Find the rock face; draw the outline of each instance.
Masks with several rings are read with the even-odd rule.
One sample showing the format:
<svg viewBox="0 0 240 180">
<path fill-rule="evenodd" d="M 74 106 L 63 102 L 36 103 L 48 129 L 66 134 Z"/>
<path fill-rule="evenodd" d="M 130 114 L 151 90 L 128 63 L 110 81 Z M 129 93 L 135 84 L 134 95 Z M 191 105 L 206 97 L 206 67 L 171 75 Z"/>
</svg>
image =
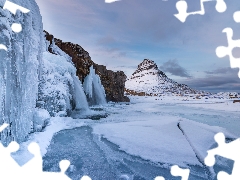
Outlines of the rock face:
<svg viewBox="0 0 240 180">
<path fill-rule="evenodd" d="M 100 76 L 101 81 L 106 93 L 106 97 L 107 101 L 120 102 L 128 102 L 130 101 L 128 97 L 124 96 L 125 83 L 127 78 L 123 71 L 119 71 L 115 72 L 106 69 L 106 66 L 95 64 L 91 59 L 88 52 L 83 49 L 80 45 L 71 43 L 69 42 L 62 42 L 62 40 L 54 38 L 54 36 L 45 31 L 44 31 L 46 35 L 46 39 L 50 42 L 49 51 L 49 52 L 53 53 L 52 49 L 51 48 L 52 40 L 54 39 L 55 44 L 63 51 L 71 57 L 74 64 L 75 64 L 77 71 L 77 75 L 82 83 L 83 83 L 85 77 L 89 74 L 90 70 L 90 67 L 93 66 L 95 70 L 96 74 Z"/>
<path fill-rule="evenodd" d="M 129 94 L 143 96 L 155 96 L 153 95 L 157 96 L 160 94 L 176 94 L 180 95 L 187 94 L 195 94 L 199 93 L 201 94 L 202 92 L 189 88 L 188 86 L 183 84 L 179 84 L 166 76 L 165 73 L 159 70 L 158 67 L 154 61 L 145 58 L 143 62 L 139 64 L 137 69 L 127 81 L 126 84 L 126 93 Z"/>
</svg>

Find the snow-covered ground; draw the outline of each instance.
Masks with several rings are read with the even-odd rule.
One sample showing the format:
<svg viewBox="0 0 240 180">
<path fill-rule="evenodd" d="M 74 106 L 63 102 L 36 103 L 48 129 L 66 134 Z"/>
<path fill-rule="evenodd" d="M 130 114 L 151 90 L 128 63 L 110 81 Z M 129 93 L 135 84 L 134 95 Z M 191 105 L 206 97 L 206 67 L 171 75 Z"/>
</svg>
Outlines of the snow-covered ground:
<svg viewBox="0 0 240 180">
<path fill-rule="evenodd" d="M 219 132 L 223 132 L 230 141 L 239 137 L 240 120 L 239 104 L 230 102 L 229 100 L 215 101 L 200 100 L 184 101 L 184 98 L 174 97 L 165 97 L 161 99 L 154 97 L 135 97 L 131 96 L 131 103 L 110 103 L 103 107 L 96 107 L 95 110 L 101 112 L 105 111 L 109 114 L 108 117 L 95 121 L 88 119 L 76 119 L 57 117 L 51 119 L 51 125 L 47 126 L 44 132 L 36 133 L 32 134 L 27 142 L 22 144 L 23 149 L 14 156 L 20 163 L 24 163 L 31 157 L 26 150 L 27 145 L 32 141 L 40 143 L 42 155 L 44 156 L 44 170 L 49 171 L 58 171 L 58 162 L 65 158 L 70 160 L 73 165 L 67 173 L 72 179 L 78 179 L 83 175 L 88 175 L 94 179 L 127 179 L 152 179 L 157 176 L 163 176 L 167 179 L 175 179 L 170 174 L 170 167 L 176 164 L 183 168 L 189 168 L 191 171 L 190 179 L 212 179 L 219 170 L 231 171 L 231 163 L 218 157 L 217 164 L 214 168 L 209 168 L 204 165 L 204 160 L 208 150 L 216 146 L 214 139 L 214 135 Z"/>
</svg>

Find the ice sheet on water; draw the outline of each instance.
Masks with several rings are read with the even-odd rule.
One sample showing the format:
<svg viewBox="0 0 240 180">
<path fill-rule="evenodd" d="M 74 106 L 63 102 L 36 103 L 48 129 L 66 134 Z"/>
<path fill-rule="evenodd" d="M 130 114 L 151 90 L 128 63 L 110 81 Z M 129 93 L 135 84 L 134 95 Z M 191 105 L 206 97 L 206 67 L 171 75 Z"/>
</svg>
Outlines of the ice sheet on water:
<svg viewBox="0 0 240 180">
<path fill-rule="evenodd" d="M 101 134 L 105 137 L 110 141 L 120 146 L 120 149 L 130 154 L 142 157 L 144 159 L 150 160 L 154 162 L 159 162 L 172 164 L 176 164 L 184 166 L 187 164 L 197 165 L 201 165 L 196 158 L 196 156 L 193 151 L 186 139 L 178 128 L 177 126 L 178 118 L 168 116 L 155 119 L 157 118 L 152 118 L 147 121 L 139 121 L 127 122 L 108 124 L 104 124 L 98 125 L 94 127 L 94 133 Z"/>
<path fill-rule="evenodd" d="M 144 112 L 137 115 L 137 112 L 132 111 L 132 115 L 128 113 L 127 117 L 122 114 L 119 118 L 124 117 L 126 122 L 99 124 L 94 127 L 94 133 L 102 135 L 112 142 L 120 146 L 120 148 L 128 153 L 156 162 L 160 162 L 180 165 L 185 167 L 187 164 L 196 165 L 202 165 L 196 157 L 196 153 L 203 159 L 206 153 L 206 150 L 216 143 L 213 138 L 217 131 L 228 132 L 222 128 L 209 126 L 176 116 L 164 115 L 159 116 L 158 114 Z M 179 129 L 178 124 L 180 122 L 185 134 Z M 230 137 L 234 138 L 235 136 L 228 133 Z"/>
</svg>

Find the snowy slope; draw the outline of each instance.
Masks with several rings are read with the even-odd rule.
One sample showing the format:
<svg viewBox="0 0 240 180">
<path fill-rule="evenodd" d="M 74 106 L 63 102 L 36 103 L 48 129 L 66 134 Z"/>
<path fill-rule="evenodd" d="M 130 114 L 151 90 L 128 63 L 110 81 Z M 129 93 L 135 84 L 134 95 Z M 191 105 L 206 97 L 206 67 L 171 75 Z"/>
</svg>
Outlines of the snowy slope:
<svg viewBox="0 0 240 180">
<path fill-rule="evenodd" d="M 162 71 L 160 71 L 154 61 L 147 59 L 146 59 L 140 64 L 139 64 L 137 69 L 127 81 L 126 83 L 126 87 L 127 91 L 131 90 L 136 92 L 138 93 L 143 92 L 149 94 L 167 94 L 165 93 L 173 94 L 171 93 L 180 94 L 189 94 L 202 93 L 199 91 L 197 91 L 190 88 L 187 85 L 179 84 L 166 76 Z"/>
</svg>

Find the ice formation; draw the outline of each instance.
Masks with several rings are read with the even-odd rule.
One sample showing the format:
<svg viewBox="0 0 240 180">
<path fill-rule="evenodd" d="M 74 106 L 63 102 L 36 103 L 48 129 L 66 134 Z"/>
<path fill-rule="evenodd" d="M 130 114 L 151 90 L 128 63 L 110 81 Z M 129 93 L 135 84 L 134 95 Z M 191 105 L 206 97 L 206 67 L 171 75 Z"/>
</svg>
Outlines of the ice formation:
<svg viewBox="0 0 240 180">
<path fill-rule="evenodd" d="M 0 124 L 8 123 L 9 127 L 5 131 L 1 133 L 1 140 L 4 145 L 14 140 L 20 143 L 33 131 L 40 131 L 46 125 L 49 115 L 54 116 L 67 116 L 71 114 L 72 110 L 77 109 L 88 109 L 88 104 L 81 83 L 76 76 L 76 69 L 73 64 L 70 57 L 54 44 L 54 39 L 52 44 L 45 40 L 43 30 L 42 20 L 39 8 L 34 0 L 13 0 L 13 2 L 31 11 L 27 14 L 17 11 L 16 15 L 3 8 L 5 1 L 0 0 L 0 24 L 1 28 L 0 35 L 0 42 L 6 46 L 7 50 L 0 49 L 0 57 L 1 61 L 0 68 Z M 22 31 L 18 33 L 12 31 L 11 26 L 14 22 L 22 25 Z M 47 51 L 51 47 L 52 53 Z"/>
<path fill-rule="evenodd" d="M 88 104 L 83 89 L 81 82 L 76 75 L 76 69 L 73 64 L 70 57 L 65 53 L 61 49 L 55 45 L 54 38 L 50 46 L 46 40 L 46 50 L 43 54 L 43 74 L 40 85 L 38 106 L 42 108 L 47 109 L 51 116 L 67 116 L 71 115 L 73 109 L 76 110 L 88 110 Z M 47 51 L 49 46 L 54 54 Z"/>
<path fill-rule="evenodd" d="M 81 82 L 77 76 L 74 76 L 73 78 L 75 90 L 74 93 L 75 104 L 75 108 L 73 109 L 78 110 L 82 110 L 87 111 L 88 109 L 88 104 L 87 99 L 82 86 Z"/>
<path fill-rule="evenodd" d="M 42 31 L 43 29 L 41 16 L 37 5 L 35 1 L 27 0 L 18 0 L 13 2 L 30 10 L 30 13 L 24 14 L 18 10 L 15 16 L 10 11 L 2 9 L 6 1 L 0 0 L 0 24 L 1 28 L 0 35 L 0 42 L 7 46 L 8 51 L 0 50 L 0 57 L 1 61 L 0 66 L 0 124 L 7 123 L 11 125 L 1 134 L 1 139 L 2 143 L 8 143 L 13 140 L 22 141 L 33 128 L 33 118 L 35 110 L 38 93 L 38 79 L 40 75 L 42 62 L 42 53 L 43 45 L 42 47 L 43 38 Z M 11 26 L 14 23 L 18 23 L 22 25 L 22 32 L 16 33 L 12 31 Z"/>
<path fill-rule="evenodd" d="M 106 104 L 106 96 L 104 88 L 101 83 L 100 77 L 96 74 L 94 69 L 92 65 L 90 68 L 90 72 L 88 76 L 84 79 L 83 87 L 88 99 L 89 105 L 101 105 Z"/>
</svg>

